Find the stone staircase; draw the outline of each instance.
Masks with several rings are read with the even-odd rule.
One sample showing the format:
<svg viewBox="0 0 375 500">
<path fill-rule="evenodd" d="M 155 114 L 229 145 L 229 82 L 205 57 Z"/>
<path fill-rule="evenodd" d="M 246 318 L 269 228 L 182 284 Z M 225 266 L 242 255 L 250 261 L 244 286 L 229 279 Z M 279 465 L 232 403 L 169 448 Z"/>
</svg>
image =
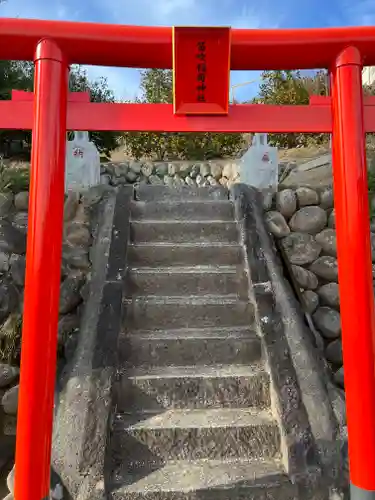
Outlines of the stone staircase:
<svg viewBox="0 0 375 500">
<path fill-rule="evenodd" d="M 246 260 L 234 214 L 234 207 L 225 190 L 206 189 L 171 192 L 163 188 L 155 195 L 140 191 L 139 200 L 132 202 L 128 270 L 126 282 L 124 323 L 118 346 L 120 366 L 115 387 L 115 411 L 111 433 L 110 468 L 112 472 L 109 496 L 114 500 L 225 500 L 229 499 L 290 500 L 297 498 L 296 489 L 289 479 L 283 463 L 281 430 L 271 404 L 271 382 L 250 288 Z"/>
</svg>

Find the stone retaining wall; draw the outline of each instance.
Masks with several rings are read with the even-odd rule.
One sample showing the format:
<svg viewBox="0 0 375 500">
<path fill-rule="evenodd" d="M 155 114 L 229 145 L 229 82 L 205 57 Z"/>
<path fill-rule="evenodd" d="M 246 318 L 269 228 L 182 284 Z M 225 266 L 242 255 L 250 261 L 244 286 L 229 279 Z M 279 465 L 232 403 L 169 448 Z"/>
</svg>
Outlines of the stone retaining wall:
<svg viewBox="0 0 375 500">
<path fill-rule="evenodd" d="M 213 186 L 221 184 L 226 187 L 239 178 L 239 165 L 237 161 L 233 160 L 216 160 L 218 161 L 196 162 L 187 161 L 175 162 L 129 161 L 114 163 L 101 164 L 101 179 L 104 184 L 109 184 L 115 186 L 126 184 L 138 184 L 167 185 L 171 187 L 177 187 L 182 185 L 197 186 Z"/>
<path fill-rule="evenodd" d="M 289 260 L 294 277 L 301 290 L 307 311 L 311 314 L 315 328 L 320 332 L 324 354 L 332 369 L 334 376 L 334 380 L 339 387 L 344 388 L 340 312 L 335 222 L 335 214 L 333 202 L 333 193 L 331 188 L 325 188 L 318 191 L 303 186 L 296 189 L 284 189 L 266 202 L 266 221 L 269 231 L 279 240 Z M 371 234 L 374 260 L 375 255 L 375 234 Z"/>
<path fill-rule="evenodd" d="M 225 187 L 230 188 L 232 184 L 239 181 L 241 160 L 229 159 L 221 160 L 216 160 L 196 162 L 190 161 L 156 162 L 148 161 L 130 161 L 111 163 L 105 163 L 101 165 L 101 179 L 104 184 L 109 184 L 115 186 L 126 184 L 138 184 L 167 185 L 171 187 L 178 187 L 182 185 L 197 186 L 203 187 L 221 185 Z M 284 172 L 292 170 L 295 165 L 294 163 L 283 162 L 279 164 L 279 175 L 282 176 Z"/>
<path fill-rule="evenodd" d="M 10 193 L 0 193 L 0 325 L 0 418 L 0 471 L 12 457 L 14 452 L 14 442 L 8 437 L 15 436 L 18 399 L 19 354 L 17 346 L 11 360 L 8 356 L 6 348 L 11 340 L 19 346 L 22 322 L 23 298 L 25 271 L 26 238 L 28 214 L 28 192 L 22 192 L 14 196 Z M 59 364 L 63 365 L 75 348 L 84 298 L 91 271 L 91 260 L 90 251 L 94 227 L 92 214 L 95 206 L 102 198 L 105 192 L 112 189 L 106 186 L 99 186 L 82 193 L 71 193 L 65 198 L 61 281 L 58 332 L 58 344 Z M 43 349 L 43 332 L 41 332 L 41 349 Z M 0 478 L 0 497 L 2 487 Z M 46 277 L 46 286 L 48 286 L 48 277 Z M 6 449 L 1 445 L 6 442 Z"/>
</svg>

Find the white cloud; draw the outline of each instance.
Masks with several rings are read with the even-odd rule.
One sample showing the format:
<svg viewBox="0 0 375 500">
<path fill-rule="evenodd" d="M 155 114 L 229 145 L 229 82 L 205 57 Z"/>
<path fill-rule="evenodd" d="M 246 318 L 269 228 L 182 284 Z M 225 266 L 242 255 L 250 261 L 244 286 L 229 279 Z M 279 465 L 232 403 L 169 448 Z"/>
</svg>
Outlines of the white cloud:
<svg viewBox="0 0 375 500">
<path fill-rule="evenodd" d="M 238 14 L 232 19 L 231 24 L 232 28 L 245 29 L 257 29 L 261 27 L 269 27 L 267 26 L 263 26 L 262 20 L 258 13 L 259 9 L 256 8 L 252 5 L 243 5 L 243 6 L 239 14 Z"/>
<path fill-rule="evenodd" d="M 164 0 L 160 2 L 153 2 L 152 6 L 155 7 L 154 10 L 157 17 L 169 17 L 174 15 L 177 13 L 181 13 L 181 11 L 191 10 L 195 10 L 197 7 L 196 0 Z"/>
</svg>

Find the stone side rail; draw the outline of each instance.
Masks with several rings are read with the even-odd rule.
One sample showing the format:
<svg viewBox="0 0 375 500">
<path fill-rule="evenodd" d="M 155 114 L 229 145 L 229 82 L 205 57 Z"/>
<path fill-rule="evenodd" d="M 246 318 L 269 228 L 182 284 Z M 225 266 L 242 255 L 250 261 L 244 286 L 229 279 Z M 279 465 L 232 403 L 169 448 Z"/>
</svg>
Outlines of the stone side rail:
<svg viewBox="0 0 375 500">
<path fill-rule="evenodd" d="M 328 498 L 334 492 L 342 492 L 348 483 L 347 471 L 345 464 L 346 443 L 342 436 L 341 423 L 337 417 L 329 389 L 330 382 L 326 374 L 325 365 L 318 350 L 314 348 L 311 335 L 304 321 L 301 309 L 285 277 L 274 247 L 272 239 L 265 228 L 261 194 L 253 188 L 237 183 L 231 190 L 240 224 L 247 257 L 251 283 L 258 311 L 259 328 L 265 344 L 274 391 L 274 404 L 280 419 L 280 424 L 283 431 L 285 464 L 289 473 L 300 484 L 301 498 L 308 497 L 309 484 L 314 483 L 322 488 L 322 498 Z"/>
<path fill-rule="evenodd" d="M 101 500 L 105 498 L 105 467 L 107 439 L 109 434 L 112 403 L 112 386 L 117 360 L 117 339 L 120 329 L 122 314 L 123 280 L 126 267 L 126 256 L 129 237 L 130 202 L 134 195 L 132 186 L 128 186 L 111 192 L 98 206 L 98 220 L 92 252 L 92 274 L 82 317 L 78 342 L 74 355 L 64 369 L 59 381 L 60 389 L 56 399 L 56 406 L 53 441 L 53 467 L 71 498 L 75 500 Z"/>
</svg>

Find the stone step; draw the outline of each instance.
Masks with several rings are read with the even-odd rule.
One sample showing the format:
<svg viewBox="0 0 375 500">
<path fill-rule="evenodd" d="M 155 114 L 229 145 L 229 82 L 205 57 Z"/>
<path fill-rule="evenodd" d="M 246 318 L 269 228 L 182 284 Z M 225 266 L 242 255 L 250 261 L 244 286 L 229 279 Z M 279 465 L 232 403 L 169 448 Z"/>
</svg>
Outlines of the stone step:
<svg viewBox="0 0 375 500">
<path fill-rule="evenodd" d="M 227 200 L 223 201 L 208 200 L 204 201 L 182 201 L 177 201 L 133 202 L 131 205 L 131 216 L 132 220 L 179 220 L 183 221 L 194 220 L 222 220 L 233 221 L 234 217 L 234 207 L 233 203 Z"/>
<path fill-rule="evenodd" d="M 261 360 L 262 355 L 261 340 L 255 332 L 248 327 L 206 328 L 167 330 L 135 331 L 129 331 L 120 335 L 119 342 L 120 363 L 135 366 L 165 366 L 227 364 L 231 363 L 238 364 L 247 364 Z"/>
<path fill-rule="evenodd" d="M 114 454 L 118 458 L 136 468 L 140 464 L 163 464 L 168 460 L 233 459 L 268 458 L 280 458 L 280 436 L 278 427 L 269 410 L 243 409 L 230 409 L 180 410 L 175 409 L 151 415 L 147 414 L 129 415 L 117 414 L 114 420 L 113 429 L 113 436 Z"/>
<path fill-rule="evenodd" d="M 132 410 L 139 411 L 154 411 L 168 409 L 241 408 L 255 407 L 263 410 L 270 406 L 269 376 L 262 363 L 252 365 L 223 365 L 140 368 L 123 371 L 117 384 L 117 408 L 120 413 Z"/>
<path fill-rule="evenodd" d="M 245 270 L 244 266 L 233 266 L 195 265 L 197 266 L 185 267 L 176 266 L 170 267 L 148 268 L 144 267 L 138 268 L 130 268 L 127 273 L 128 277 L 128 286 L 127 291 L 128 295 L 165 295 L 174 296 L 189 295 L 193 294 L 197 295 L 218 294 L 236 294 L 245 300 L 248 296 L 248 276 Z"/>
<path fill-rule="evenodd" d="M 209 265 L 213 264 L 220 265 L 234 265 L 242 263 L 244 260 L 242 247 L 238 244 L 212 243 L 202 243 L 174 244 L 163 242 L 165 243 L 148 243 L 130 244 L 128 247 L 128 261 L 130 265 L 137 266 L 159 267 L 168 266 L 186 266 L 199 264 L 204 265 Z"/>
<path fill-rule="evenodd" d="M 239 243 L 239 237 L 237 223 L 233 222 L 213 220 L 209 221 L 195 221 L 192 220 L 184 222 L 168 221 L 132 221 L 130 227 L 131 241 L 136 243 L 149 242 L 197 243 L 209 243 L 213 242 L 232 243 Z"/>
<path fill-rule="evenodd" d="M 192 200 L 229 200 L 229 194 L 228 190 L 221 186 L 209 187 L 195 187 L 184 186 L 172 188 L 166 186 L 154 185 L 156 186 L 148 185 L 140 185 L 136 190 L 135 194 L 138 201 L 169 201 Z"/>
<path fill-rule="evenodd" d="M 142 468 L 137 471 L 128 471 L 124 465 L 118 467 L 114 472 L 111 487 L 112 500 L 246 500 L 295 500 L 298 496 L 297 487 L 290 482 L 280 461 L 275 459 L 273 460 L 230 461 L 211 460 L 181 461 L 168 462 L 164 467 L 150 469 Z"/>
<path fill-rule="evenodd" d="M 209 296 L 190 296 L 174 297 L 152 296 L 134 297 L 130 299 L 125 299 L 126 313 L 125 325 L 127 329 L 142 329 L 147 330 L 158 329 L 222 327 L 252 326 L 254 318 L 254 307 L 252 303 L 240 300 L 234 295 L 213 295 Z"/>
</svg>

